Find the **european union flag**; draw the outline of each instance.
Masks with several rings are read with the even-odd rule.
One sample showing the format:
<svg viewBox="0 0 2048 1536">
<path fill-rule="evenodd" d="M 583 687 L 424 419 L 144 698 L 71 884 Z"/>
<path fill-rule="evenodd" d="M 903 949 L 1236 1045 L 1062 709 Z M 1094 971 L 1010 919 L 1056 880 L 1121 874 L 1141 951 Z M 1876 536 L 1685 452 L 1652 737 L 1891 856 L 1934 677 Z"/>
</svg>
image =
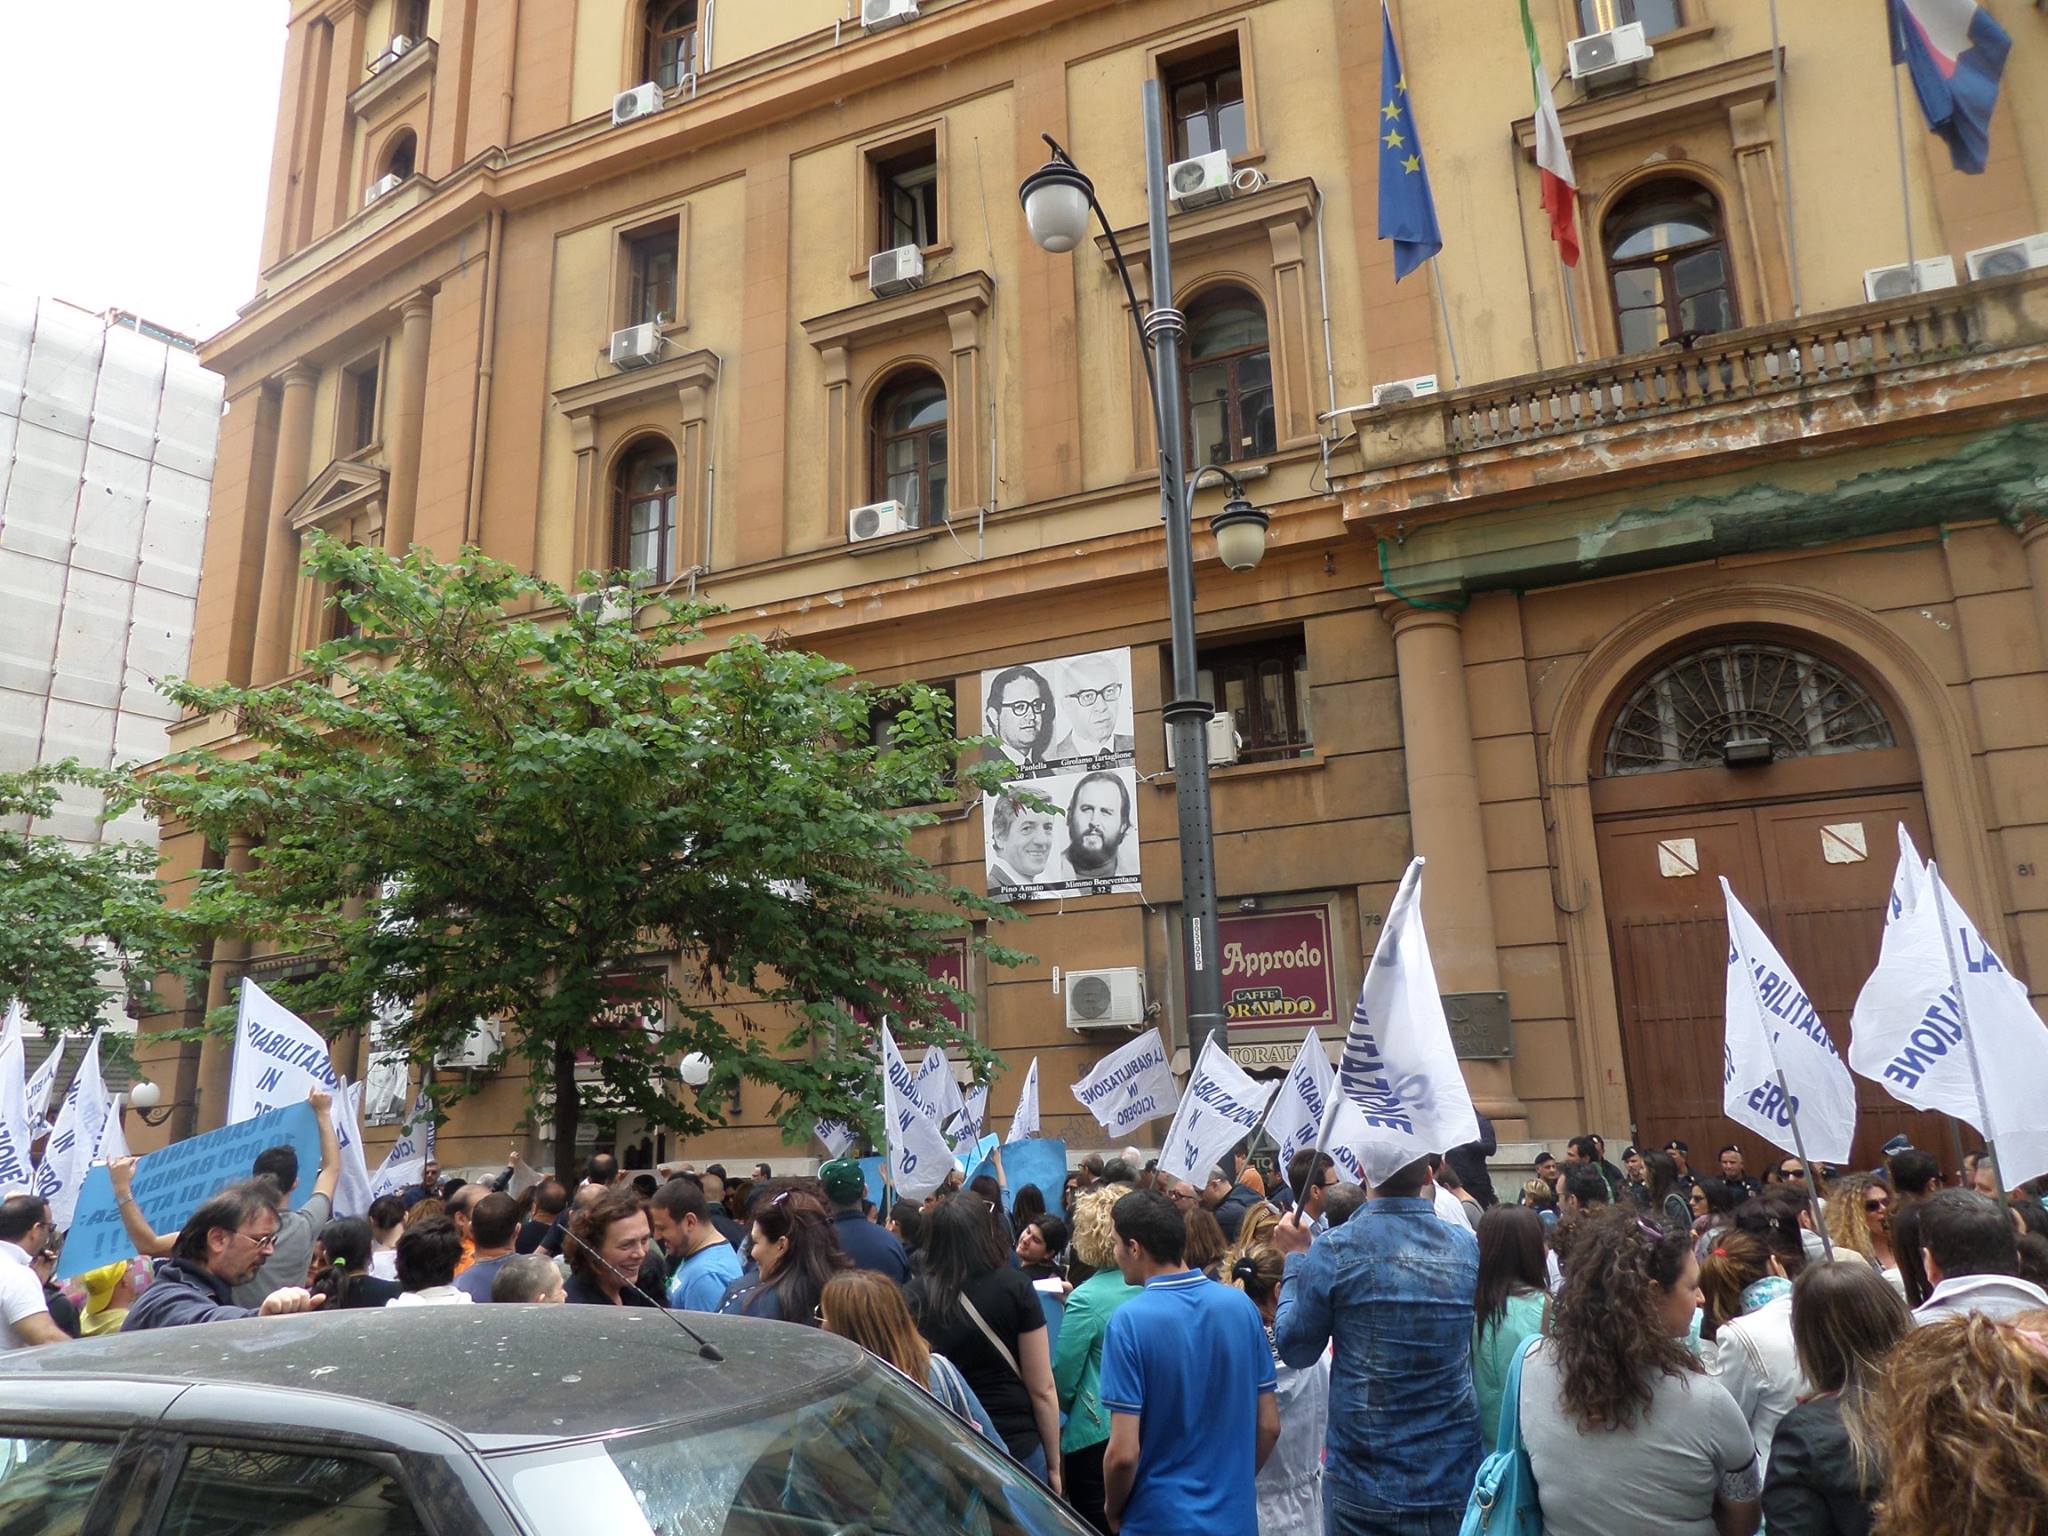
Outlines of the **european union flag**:
<svg viewBox="0 0 2048 1536">
<path fill-rule="evenodd" d="M 1389 14 L 1383 2 L 1383 57 L 1378 126 L 1380 140 L 1378 238 L 1394 240 L 1396 281 L 1439 253 L 1443 244 L 1419 136 L 1414 124 L 1404 71 L 1400 61 Z"/>
</svg>

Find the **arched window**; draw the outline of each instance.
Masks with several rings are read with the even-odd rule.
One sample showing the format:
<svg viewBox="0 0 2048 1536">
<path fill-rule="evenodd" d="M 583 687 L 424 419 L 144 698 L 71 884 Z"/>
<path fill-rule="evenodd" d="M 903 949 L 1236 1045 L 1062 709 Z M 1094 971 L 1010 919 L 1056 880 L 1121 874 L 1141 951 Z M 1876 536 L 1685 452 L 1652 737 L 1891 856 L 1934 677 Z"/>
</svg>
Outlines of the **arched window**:
<svg viewBox="0 0 2048 1536">
<path fill-rule="evenodd" d="M 1734 640 L 1693 651 L 1658 669 L 1636 689 L 1619 711 L 1608 736 L 1604 772 L 1613 775 L 1756 763 L 1824 753 L 1894 747 L 1898 741 L 1881 705 L 1862 684 L 1833 663 L 1778 642 Z"/>
<path fill-rule="evenodd" d="M 934 526 L 948 516 L 948 404 L 944 387 L 937 375 L 925 369 L 900 375 L 877 397 L 873 417 L 872 491 L 875 499 L 901 502 L 911 526 Z"/>
<path fill-rule="evenodd" d="M 614 568 L 648 572 L 655 583 L 667 582 L 677 574 L 677 458 L 674 449 L 662 439 L 648 439 L 638 444 L 619 462 L 614 477 L 615 529 L 613 559 Z"/>
<path fill-rule="evenodd" d="M 1736 326 L 1729 255 L 1718 202 L 1710 192 L 1689 180 L 1659 180 L 1636 188 L 1616 203 L 1603 220 L 1602 241 L 1609 277 L 1619 349 L 1623 354 L 1653 349 L 1672 339 L 1722 332 Z"/>
<path fill-rule="evenodd" d="M 405 130 L 396 135 L 386 147 L 383 162 L 383 174 L 393 175 L 402 181 L 414 176 L 416 166 L 417 142 L 415 134 L 410 130 Z"/>
<path fill-rule="evenodd" d="M 665 90 L 673 89 L 695 70 L 698 12 L 697 0 L 651 0 L 647 10 L 646 33 L 646 77 Z"/>
<path fill-rule="evenodd" d="M 1185 359 L 1190 448 L 1194 465 L 1226 463 L 1273 454 L 1277 445 L 1267 321 L 1260 299 L 1240 287 L 1214 290 L 1196 302 L 1189 312 Z"/>
</svg>

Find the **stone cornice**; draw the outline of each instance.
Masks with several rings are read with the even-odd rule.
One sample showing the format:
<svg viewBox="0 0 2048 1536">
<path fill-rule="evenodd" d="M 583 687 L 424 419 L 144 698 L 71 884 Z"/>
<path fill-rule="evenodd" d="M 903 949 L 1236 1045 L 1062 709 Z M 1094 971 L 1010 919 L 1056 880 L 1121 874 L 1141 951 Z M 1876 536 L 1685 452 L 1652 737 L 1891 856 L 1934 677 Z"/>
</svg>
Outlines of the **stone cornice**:
<svg viewBox="0 0 2048 1536">
<path fill-rule="evenodd" d="M 1776 91 L 1773 55 L 1767 51 L 1695 69 L 1628 89 L 1589 96 L 1559 110 L 1559 120 L 1568 144 L 1575 150 L 1634 135 L 1683 117 L 1721 113 L 1738 104 L 1773 100 Z M 1523 154 L 1533 160 L 1535 144 L 1534 116 L 1518 119 L 1512 127 Z"/>
</svg>

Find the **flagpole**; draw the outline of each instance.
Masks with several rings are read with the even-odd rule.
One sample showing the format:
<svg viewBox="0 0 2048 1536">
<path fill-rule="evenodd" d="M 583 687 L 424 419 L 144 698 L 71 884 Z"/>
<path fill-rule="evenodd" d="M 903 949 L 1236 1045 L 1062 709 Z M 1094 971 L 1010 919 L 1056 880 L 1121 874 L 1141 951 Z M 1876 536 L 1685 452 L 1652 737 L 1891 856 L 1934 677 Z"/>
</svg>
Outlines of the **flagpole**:
<svg viewBox="0 0 2048 1536">
<path fill-rule="evenodd" d="M 1928 865 L 1929 883 L 1942 931 L 1944 951 L 1956 1000 L 1956 1009 L 1970 1066 L 1987 1147 L 1996 1168 L 1998 1142 L 1985 1091 L 1983 1074 L 1954 947 L 1954 932 L 1949 921 L 1937 864 L 1930 858 Z M 1994 1180 L 1997 1199 L 2008 1220 L 2011 1216 L 2009 1199 L 2002 1174 Z"/>
<path fill-rule="evenodd" d="M 1444 335 L 1452 366 L 1454 389 L 1462 386 L 1462 373 L 1454 334 L 1443 287 L 1438 270 L 1438 257 L 1432 256 L 1429 262 L 1431 286 L 1435 294 L 1444 330 Z"/>
<path fill-rule="evenodd" d="M 1913 237 L 1911 201 L 1902 95 L 1897 60 L 1890 63 L 1897 149 L 1909 286 L 1909 292 L 1916 294 L 1920 291 Z M 1888 51 L 1889 47 L 1889 29 L 1893 24 L 1888 15 Z"/>
<path fill-rule="evenodd" d="M 1771 43 L 1779 125 L 1785 224 L 1790 272 L 1794 318 L 1803 315 L 1802 289 L 1792 188 L 1792 175 L 1783 55 L 1779 39 L 1778 0 L 1770 0 Z"/>
<path fill-rule="evenodd" d="M 1809 1209 L 1816 1230 L 1821 1239 L 1827 1259 L 1832 1263 L 1834 1250 L 1825 1225 L 1825 1218 L 1815 1186 L 1816 1174 L 1806 1152 L 1794 1098 L 1791 1094 L 1777 1053 L 1775 1038 L 1768 1024 L 1763 1024 L 1765 1039 L 1793 1135 L 1794 1149 L 1804 1169 Z M 1736 939 L 1742 967 L 1760 1023 L 1771 1016 L 1765 1008 L 1751 958 Z"/>
</svg>

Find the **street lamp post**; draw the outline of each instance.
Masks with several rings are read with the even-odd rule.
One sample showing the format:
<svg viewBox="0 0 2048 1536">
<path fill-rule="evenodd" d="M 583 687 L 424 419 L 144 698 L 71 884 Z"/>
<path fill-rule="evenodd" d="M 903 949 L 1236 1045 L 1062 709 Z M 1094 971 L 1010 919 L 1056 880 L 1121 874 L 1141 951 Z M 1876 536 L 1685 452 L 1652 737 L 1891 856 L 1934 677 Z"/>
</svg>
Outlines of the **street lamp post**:
<svg viewBox="0 0 2048 1536">
<path fill-rule="evenodd" d="M 1091 209 L 1107 237 L 1137 325 L 1157 422 L 1160 492 L 1169 590 L 1173 695 L 1161 710 L 1171 732 L 1175 765 L 1183 894 L 1182 935 L 1187 977 L 1188 1036 L 1191 1060 L 1198 1060 L 1210 1036 L 1227 1045 L 1227 1027 L 1223 1011 L 1206 726 L 1216 709 L 1198 688 L 1191 513 L 1194 484 L 1187 479 L 1181 347 L 1186 317 L 1174 306 L 1166 179 L 1165 116 L 1159 83 L 1148 79 L 1143 89 L 1149 216 L 1150 304 L 1142 314 L 1124 255 L 1090 181 L 1048 134 L 1053 160 L 1025 180 L 1020 192 L 1030 233 L 1041 247 L 1056 254 L 1074 250 L 1085 236 Z M 1238 478 L 1218 466 L 1203 466 L 1194 479 L 1213 474 L 1230 482 L 1233 495 L 1211 524 L 1223 562 L 1233 569 L 1250 569 L 1263 554 L 1268 515 L 1248 503 Z"/>
</svg>

